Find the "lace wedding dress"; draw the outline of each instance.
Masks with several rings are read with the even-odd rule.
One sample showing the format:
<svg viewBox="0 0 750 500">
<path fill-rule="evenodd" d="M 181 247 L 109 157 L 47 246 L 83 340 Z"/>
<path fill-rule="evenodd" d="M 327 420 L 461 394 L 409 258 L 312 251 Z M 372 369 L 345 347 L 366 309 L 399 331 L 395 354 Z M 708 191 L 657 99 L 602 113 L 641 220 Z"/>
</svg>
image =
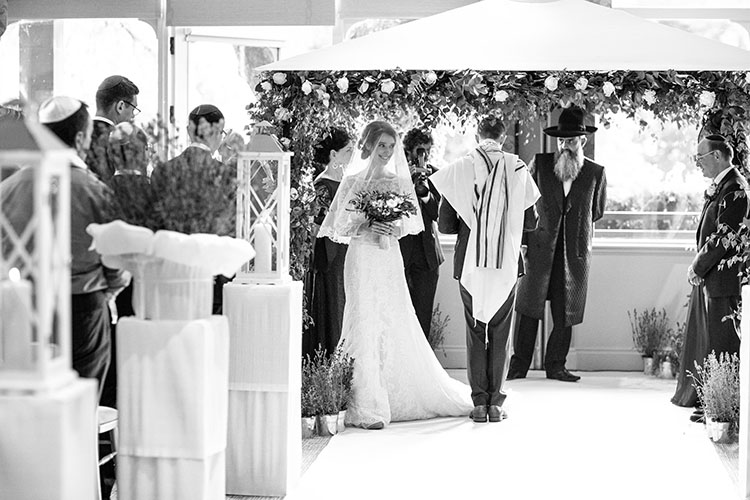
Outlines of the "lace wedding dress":
<svg viewBox="0 0 750 500">
<path fill-rule="evenodd" d="M 346 414 L 346 425 L 366 426 L 374 423 L 434 418 L 441 416 L 466 416 L 473 407 L 468 386 L 450 377 L 440 365 L 424 335 L 412 305 L 405 278 L 403 262 L 396 237 L 390 237 L 390 248 L 384 250 L 379 244 L 379 236 L 368 231 L 360 236 L 352 237 L 347 254 L 344 273 L 346 301 L 341 342 L 344 350 L 354 358 L 353 394 Z"/>
</svg>

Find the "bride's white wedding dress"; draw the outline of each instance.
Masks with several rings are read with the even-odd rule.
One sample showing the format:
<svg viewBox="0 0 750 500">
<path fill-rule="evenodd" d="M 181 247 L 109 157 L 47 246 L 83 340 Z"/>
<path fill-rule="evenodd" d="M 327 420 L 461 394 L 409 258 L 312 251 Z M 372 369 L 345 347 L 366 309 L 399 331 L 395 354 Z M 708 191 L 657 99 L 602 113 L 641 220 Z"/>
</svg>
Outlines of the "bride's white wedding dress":
<svg viewBox="0 0 750 500">
<path fill-rule="evenodd" d="M 450 377 L 441 366 L 425 337 L 414 310 L 406 283 L 403 262 L 397 239 L 390 237 L 390 248 L 384 250 L 379 244 L 378 236 L 366 230 L 361 236 L 352 237 L 345 261 L 345 285 L 346 299 L 341 344 L 344 350 L 354 358 L 353 392 L 346 414 L 346 425 L 366 426 L 380 422 L 387 424 L 393 421 L 425 419 L 443 416 L 466 416 L 473 407 L 468 386 Z"/>
</svg>

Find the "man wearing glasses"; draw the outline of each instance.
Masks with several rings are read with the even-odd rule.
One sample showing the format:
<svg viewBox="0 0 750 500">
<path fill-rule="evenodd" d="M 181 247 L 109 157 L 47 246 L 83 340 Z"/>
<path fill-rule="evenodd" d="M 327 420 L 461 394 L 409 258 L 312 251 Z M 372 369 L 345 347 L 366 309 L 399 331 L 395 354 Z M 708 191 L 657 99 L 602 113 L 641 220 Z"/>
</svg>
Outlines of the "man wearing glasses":
<svg viewBox="0 0 750 500">
<path fill-rule="evenodd" d="M 91 143 L 91 147 L 88 153 L 86 162 L 90 169 L 105 183 L 109 183 L 115 173 L 115 165 L 107 158 L 107 148 L 110 133 L 117 124 L 131 121 L 140 111 L 137 106 L 139 90 L 137 86 L 125 76 L 114 75 L 107 78 L 100 84 L 96 93 L 96 103 L 97 109 L 94 118 L 94 126 Z"/>
<path fill-rule="evenodd" d="M 691 286 L 704 285 L 707 299 L 708 352 L 715 351 L 717 358 L 721 352 L 738 353 L 740 342 L 738 322 L 731 320 L 723 321 L 724 316 L 730 316 L 739 308 L 740 296 L 739 262 L 729 266 L 721 263 L 737 255 L 732 247 L 727 248 L 721 242 L 719 226 L 726 226 L 729 233 L 737 233 L 747 212 L 746 181 L 732 163 L 734 150 L 722 135 L 708 135 L 700 141 L 693 159 L 705 177 L 713 180 L 705 193 L 705 202 L 697 232 L 697 254 L 688 269 L 687 278 Z"/>
</svg>

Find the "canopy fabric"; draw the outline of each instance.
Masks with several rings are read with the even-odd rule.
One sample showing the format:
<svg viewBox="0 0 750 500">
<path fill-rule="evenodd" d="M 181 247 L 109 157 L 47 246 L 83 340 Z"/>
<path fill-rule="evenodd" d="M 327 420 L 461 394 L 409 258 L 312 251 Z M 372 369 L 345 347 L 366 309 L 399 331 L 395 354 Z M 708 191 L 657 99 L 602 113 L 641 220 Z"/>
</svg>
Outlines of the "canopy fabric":
<svg viewBox="0 0 750 500">
<path fill-rule="evenodd" d="M 382 70 L 399 68 L 405 70 L 528 70 L 679 70 L 686 71 L 709 70 L 750 70 L 750 52 L 641 18 L 625 12 L 580 0 L 484 0 L 472 4 L 408 23 L 329 47 L 262 66 L 258 70 Z"/>
</svg>

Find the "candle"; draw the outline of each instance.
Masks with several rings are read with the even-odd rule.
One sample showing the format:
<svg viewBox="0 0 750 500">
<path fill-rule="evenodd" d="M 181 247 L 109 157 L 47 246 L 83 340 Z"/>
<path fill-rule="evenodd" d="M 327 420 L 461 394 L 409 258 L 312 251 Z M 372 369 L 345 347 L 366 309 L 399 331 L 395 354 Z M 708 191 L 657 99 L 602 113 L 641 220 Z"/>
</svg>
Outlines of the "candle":
<svg viewBox="0 0 750 500">
<path fill-rule="evenodd" d="M 32 364 L 31 306 L 32 286 L 28 280 L 20 280 L 16 281 L 3 280 L 0 284 L 0 334 L 0 369 L 29 369 Z"/>
<path fill-rule="evenodd" d="M 254 240 L 256 253 L 255 258 L 255 273 L 270 273 L 272 269 L 272 227 L 264 220 L 260 220 L 255 226 L 255 236 Z"/>
</svg>

